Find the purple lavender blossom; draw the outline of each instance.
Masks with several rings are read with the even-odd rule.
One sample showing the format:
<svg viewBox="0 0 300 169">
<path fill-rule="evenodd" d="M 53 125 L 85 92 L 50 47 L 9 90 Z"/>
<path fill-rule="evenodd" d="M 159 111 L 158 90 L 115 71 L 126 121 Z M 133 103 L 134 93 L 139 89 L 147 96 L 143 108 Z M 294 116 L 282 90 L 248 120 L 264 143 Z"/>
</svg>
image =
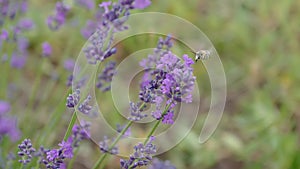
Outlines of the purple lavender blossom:
<svg viewBox="0 0 300 169">
<path fill-rule="evenodd" d="M 99 7 L 104 9 L 104 12 L 100 13 L 102 15 L 98 18 L 101 18 L 100 23 L 96 23 L 90 22 L 88 24 L 89 29 L 85 29 L 83 32 L 85 37 L 91 33 L 95 32 L 90 39 L 90 43 L 84 51 L 89 64 L 95 64 L 100 61 L 100 62 L 116 53 L 116 48 L 111 47 L 114 37 L 114 33 L 123 31 L 129 28 L 123 24 L 127 21 L 130 14 L 130 10 L 135 8 L 133 7 L 134 0 L 121 0 L 117 2 L 112 4 L 111 2 L 102 2 Z M 138 1 L 137 3 L 137 7 L 145 7 L 149 5 L 149 1 L 142 2 Z M 95 28 L 96 26 L 96 30 L 92 30 Z"/>
<path fill-rule="evenodd" d="M 5 101 L 1 100 L 0 101 L 0 116 L 4 115 L 4 114 L 9 112 L 11 109 L 11 107 L 9 103 Z"/>
<path fill-rule="evenodd" d="M 78 147 L 80 142 L 83 140 L 91 138 L 90 137 L 90 128 L 91 124 L 87 122 L 84 122 L 81 126 L 77 125 L 74 125 L 72 129 L 72 135 L 71 137 L 73 141 L 73 145 L 74 147 Z"/>
<path fill-rule="evenodd" d="M 149 6 L 150 4 L 151 6 L 151 1 L 149 0 L 135 0 L 133 4 L 133 7 L 137 9 L 143 9 Z"/>
<path fill-rule="evenodd" d="M 65 159 L 65 157 L 63 153 L 63 150 L 61 149 L 51 149 L 53 150 L 48 150 L 46 153 L 46 158 L 42 160 L 43 164 L 47 167 L 45 168 L 53 168 L 58 169 Z"/>
<path fill-rule="evenodd" d="M 147 114 L 143 114 L 142 112 L 146 106 L 145 105 L 142 107 L 141 108 L 142 104 L 141 102 L 136 103 L 130 102 L 130 114 L 131 116 L 127 119 L 134 121 L 139 121 L 144 118 L 147 117 Z"/>
<path fill-rule="evenodd" d="M 74 125 L 72 129 L 72 135 L 66 140 L 68 141 L 63 141 L 59 144 L 60 148 L 56 149 L 48 150 L 41 147 L 39 153 L 36 155 L 41 158 L 41 162 L 47 167 L 45 168 L 62 168 L 65 166 L 64 162 L 66 158 L 73 158 L 74 148 L 78 147 L 80 142 L 84 139 L 90 138 L 89 137 L 90 127 L 90 123 L 84 123 L 82 126 Z"/>
<path fill-rule="evenodd" d="M 36 150 L 32 147 L 32 144 L 30 139 L 25 139 L 22 143 L 18 145 L 19 150 L 18 154 L 22 159 L 18 161 L 21 163 L 26 164 L 30 162 L 32 158 L 33 154 Z"/>
<path fill-rule="evenodd" d="M 162 111 L 161 110 L 158 110 L 154 111 L 151 113 L 153 118 L 156 118 L 154 119 L 159 120 L 162 116 Z"/>
<path fill-rule="evenodd" d="M 20 20 L 17 26 L 17 28 L 23 31 L 28 30 L 30 30 L 34 28 L 34 24 L 32 20 L 27 18 L 24 18 Z"/>
<path fill-rule="evenodd" d="M 116 62 L 111 62 L 107 63 L 105 67 L 102 71 L 98 76 L 97 83 L 96 82 L 96 87 L 102 91 L 103 92 L 109 91 L 111 87 L 111 82 L 113 77 L 116 73 Z"/>
<path fill-rule="evenodd" d="M 74 59 L 66 59 L 64 62 L 64 68 L 68 71 L 72 72 L 75 66 L 75 62 Z"/>
<path fill-rule="evenodd" d="M 74 108 L 78 103 L 80 99 L 80 91 L 78 88 L 76 91 L 71 94 L 69 94 L 68 98 L 67 96 L 67 101 L 66 106 L 69 108 Z"/>
<path fill-rule="evenodd" d="M 174 122 L 173 118 L 174 116 L 174 112 L 173 111 L 169 111 L 163 116 L 162 123 L 167 124 L 173 124 Z"/>
<path fill-rule="evenodd" d="M 7 32 L 5 29 L 2 29 L 2 33 L 0 35 L 0 42 L 3 41 L 8 40 L 9 36 L 8 30 Z"/>
<path fill-rule="evenodd" d="M 11 61 L 10 63 L 13 68 L 22 69 L 25 65 L 27 60 L 27 56 L 21 55 L 18 54 L 14 52 L 11 57 Z"/>
<path fill-rule="evenodd" d="M 160 38 L 157 46 L 153 54 L 148 56 L 148 58 L 142 60 L 140 64 L 146 71 L 141 83 L 141 88 L 139 96 L 142 101 L 146 103 L 156 104 L 156 109 L 151 113 L 152 117 L 158 120 L 162 120 L 163 123 L 168 124 L 173 124 L 174 111 L 172 109 L 176 106 L 178 102 L 183 102 L 188 103 L 192 102 L 192 92 L 194 87 L 195 79 L 192 66 L 194 63 L 194 61 L 186 55 L 183 55 L 182 60 L 180 59 L 170 51 L 172 45 L 171 36 L 169 36 L 165 39 Z M 168 109 L 164 115 L 162 111 L 163 109 L 162 103 L 169 105 Z"/>
<path fill-rule="evenodd" d="M 51 45 L 47 42 L 44 42 L 42 45 L 42 51 L 43 49 L 42 55 L 45 57 L 49 57 L 52 53 L 52 49 Z"/>
<path fill-rule="evenodd" d="M 107 13 L 109 12 L 109 7 L 110 7 L 112 3 L 109 1 L 105 2 L 103 2 L 100 4 L 99 5 L 100 8 L 104 8 L 106 14 Z"/>
<path fill-rule="evenodd" d="M 0 116 L 0 140 L 4 135 L 8 135 L 13 142 L 19 140 L 21 134 L 17 126 L 17 119 L 13 117 L 7 116 Z"/>
<path fill-rule="evenodd" d="M 89 103 L 92 98 L 89 94 L 84 101 L 80 104 L 79 103 L 78 110 L 79 111 L 82 113 L 87 115 L 90 114 L 91 110 L 92 110 L 92 106 L 90 105 L 89 104 Z"/>
<path fill-rule="evenodd" d="M 27 0 L 22 0 L 17 2 L 15 1 L 5 0 L 1 0 L 0 3 L 0 25 L 1 27 L 3 23 L 2 19 L 6 17 L 9 17 L 12 21 L 15 17 L 16 13 L 25 13 L 27 10 Z"/>
<path fill-rule="evenodd" d="M 171 164 L 170 161 L 162 161 L 157 158 L 154 158 L 152 161 L 151 165 L 147 168 L 150 169 L 176 169 L 176 167 Z"/>
<path fill-rule="evenodd" d="M 73 148 L 72 143 L 73 145 L 73 140 L 71 136 L 67 141 L 63 141 L 59 144 L 58 144 L 61 148 L 59 149 L 62 149 L 63 156 L 67 158 L 72 158 L 73 156 Z"/>
<path fill-rule="evenodd" d="M 11 57 L 11 61 L 10 63 L 13 68 L 22 69 L 25 65 L 27 60 L 27 56 L 28 54 L 27 49 L 29 45 L 28 40 L 26 38 L 22 37 L 18 37 L 16 42 L 17 44 L 17 51 L 13 52 Z"/>
<path fill-rule="evenodd" d="M 99 145 L 101 152 L 105 153 L 114 154 L 118 154 L 119 152 L 118 147 L 114 146 L 115 147 L 110 148 L 109 139 L 108 140 L 107 136 L 104 136 L 104 140 L 99 142 Z"/>
<path fill-rule="evenodd" d="M 120 161 L 121 169 L 127 169 L 131 168 L 133 169 L 137 167 L 145 166 L 151 163 L 152 157 L 156 152 L 156 146 L 153 144 L 151 143 L 154 141 L 154 137 L 152 135 L 149 140 L 145 145 L 142 143 L 140 143 L 135 146 L 134 147 L 134 153 L 130 155 L 129 159 L 127 160 L 121 159 Z"/>
<path fill-rule="evenodd" d="M 67 14 L 70 9 L 69 7 L 65 5 L 61 2 L 57 2 L 56 4 L 55 15 L 52 15 L 47 18 L 47 23 L 48 27 L 52 30 L 57 30 L 65 23 L 66 17 Z"/>
</svg>

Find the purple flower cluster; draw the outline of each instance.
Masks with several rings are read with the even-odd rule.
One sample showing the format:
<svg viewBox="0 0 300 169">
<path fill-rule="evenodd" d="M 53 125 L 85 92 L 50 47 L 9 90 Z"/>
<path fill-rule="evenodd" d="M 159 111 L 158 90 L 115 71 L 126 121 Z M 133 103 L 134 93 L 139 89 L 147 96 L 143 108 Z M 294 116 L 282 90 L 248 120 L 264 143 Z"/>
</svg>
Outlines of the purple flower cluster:
<svg viewBox="0 0 300 169">
<path fill-rule="evenodd" d="M 42 51 L 43 49 L 42 56 L 47 57 L 49 57 L 52 53 L 52 49 L 51 45 L 47 42 L 44 42 L 42 45 Z"/>
<path fill-rule="evenodd" d="M 17 1 L 4 0 L 0 0 L 0 25 L 1 29 L 0 40 L 0 49 L 4 43 L 6 43 L 10 44 L 15 43 L 16 45 L 16 49 L 11 53 L 11 57 L 10 63 L 13 68 L 15 68 L 19 69 L 23 68 L 26 62 L 28 54 L 27 49 L 29 45 L 28 41 L 25 37 L 23 33 L 26 31 L 31 30 L 34 28 L 34 24 L 32 20 L 28 18 L 22 17 L 16 17 L 17 12 L 18 14 L 23 14 L 17 16 L 22 16 L 26 13 L 27 9 L 27 0 L 23 0 L 16 2 Z M 10 21 L 6 18 L 8 18 L 16 23 L 15 25 L 11 25 L 10 24 L 9 29 L 4 29 L 5 23 L 3 22 Z M 9 57 L 5 52 L 10 53 L 10 51 L 4 51 L 3 58 L 4 56 L 4 60 Z"/>
<path fill-rule="evenodd" d="M 22 159 L 18 162 L 25 164 L 29 163 L 33 157 L 39 157 L 40 159 L 40 163 L 45 165 L 46 168 L 57 169 L 61 168 L 64 164 L 64 160 L 67 158 L 71 159 L 74 155 L 74 149 L 79 146 L 80 142 L 85 139 L 88 139 L 90 135 L 90 125 L 89 123 L 85 123 L 81 126 L 75 125 L 72 129 L 72 135 L 65 141 L 63 141 L 57 145 L 60 147 L 57 149 L 45 149 L 42 145 L 36 153 L 35 149 L 32 146 L 31 142 L 29 139 L 25 139 L 19 146 L 19 150 L 18 154 Z"/>
<path fill-rule="evenodd" d="M 154 54 L 148 56 L 148 58 L 142 60 L 140 64 L 146 71 L 143 77 L 141 84 L 141 90 L 139 95 L 141 100 L 147 103 L 155 104 L 157 109 L 151 113 L 153 117 L 158 120 L 162 119 L 162 122 L 166 124 L 173 124 L 174 113 L 171 109 L 179 102 L 183 102 L 188 103 L 192 102 L 192 92 L 194 87 L 195 79 L 196 79 L 193 73 L 193 68 L 191 67 L 194 61 L 186 55 L 183 55 L 183 60 L 180 59 L 169 50 L 172 46 L 171 37 L 169 36 L 165 39 L 160 38 L 157 47 L 154 51 Z M 167 109 L 163 114 L 162 109 L 162 105 L 165 101 L 169 106 L 170 104 L 168 111 Z"/>
<path fill-rule="evenodd" d="M 152 160 L 152 156 L 156 153 L 156 146 L 153 144 L 151 143 L 154 141 L 154 137 L 152 135 L 149 140 L 146 144 L 140 143 L 135 146 L 134 147 L 134 153 L 130 155 L 129 159 L 127 160 L 122 159 L 120 160 L 121 168 L 123 169 L 127 169 L 131 168 L 132 169 L 134 168 L 148 165 L 151 161 Z"/>
<path fill-rule="evenodd" d="M 80 99 L 80 90 L 78 89 L 76 89 L 75 92 L 74 92 L 67 97 L 67 101 L 66 106 L 69 108 L 74 108 L 78 103 Z"/>
<path fill-rule="evenodd" d="M 4 19 L 7 17 L 12 20 L 15 18 L 16 14 L 20 12 L 21 13 L 25 13 L 27 10 L 27 0 L 14 1 L 8 0 L 0 0 L 0 25 L 1 27 L 4 23 Z"/>
<path fill-rule="evenodd" d="M 43 159 L 42 158 L 42 163 L 47 167 L 45 168 L 50 168 L 55 169 L 60 168 L 61 164 L 64 162 L 65 158 L 72 158 L 73 156 L 72 138 L 70 138 L 66 141 L 68 142 L 63 141 L 59 144 L 60 148 L 58 149 L 47 150 L 44 154 L 47 157 Z"/>
<path fill-rule="evenodd" d="M 32 144 L 30 139 L 25 139 L 22 143 L 18 145 L 19 150 L 18 154 L 22 159 L 18 161 L 21 163 L 26 164 L 30 162 L 32 158 L 33 154 L 36 150 L 32 147 Z"/>
<path fill-rule="evenodd" d="M 116 73 L 116 62 L 109 62 L 109 64 L 108 62 L 102 71 L 98 76 L 97 83 L 96 82 L 96 87 L 102 91 L 103 92 L 109 91 L 111 87 L 111 82 L 113 77 Z"/>
<path fill-rule="evenodd" d="M 79 103 L 78 109 L 80 112 L 87 115 L 90 114 L 90 110 L 91 111 L 93 107 L 90 105 L 89 104 L 89 103 L 92 98 L 89 94 L 84 101 L 80 104 Z"/>
<path fill-rule="evenodd" d="M 105 153 L 114 154 L 114 155 L 119 153 L 118 147 L 115 146 L 111 147 L 110 148 L 109 140 L 107 136 L 104 136 L 104 140 L 99 142 L 99 145 L 101 152 Z"/>
<path fill-rule="evenodd" d="M 52 30 L 57 30 L 65 23 L 66 17 L 67 14 L 70 9 L 71 8 L 67 6 L 61 2 L 57 2 L 56 4 L 55 13 L 54 15 L 50 15 L 47 19 L 47 23 L 48 27 Z"/>
<path fill-rule="evenodd" d="M 6 135 L 8 135 L 12 141 L 17 141 L 20 137 L 20 132 L 18 128 L 17 127 L 17 119 L 10 116 L 7 114 L 10 112 L 11 108 L 10 104 L 8 102 L 0 100 L 0 140 L 1 142 L 1 138 L 5 136 Z"/>
<path fill-rule="evenodd" d="M 130 105 L 130 117 L 127 119 L 134 121 L 139 121 L 144 118 L 147 117 L 147 114 L 143 114 L 143 111 L 146 107 L 146 105 L 141 102 L 135 103 L 131 102 Z"/>
<path fill-rule="evenodd" d="M 75 108 L 78 104 L 78 111 L 84 114 L 89 115 L 93 107 L 88 103 L 90 102 L 92 98 L 89 94 L 80 104 L 79 102 L 81 97 L 80 96 L 80 89 L 76 89 L 72 94 L 69 94 L 68 98 L 67 96 L 67 101 L 66 106 L 69 108 Z"/>
<path fill-rule="evenodd" d="M 75 61 L 72 59 L 66 59 L 64 62 L 64 67 L 67 71 L 72 72 L 75 66 Z"/>
<path fill-rule="evenodd" d="M 98 7 L 105 10 L 97 12 L 96 17 L 96 21 L 88 20 L 86 27 L 82 31 L 83 34 L 87 39 L 90 35 L 90 45 L 88 45 L 84 51 L 87 59 L 90 64 L 95 64 L 99 61 L 102 61 L 116 53 L 116 48 L 111 46 L 114 39 L 114 34 L 117 32 L 122 31 L 127 29 L 127 26 L 124 26 L 124 24 L 127 20 L 131 9 L 142 9 L 150 5 L 149 0 L 144 1 L 144 0 L 120 0 L 115 3 L 109 2 L 111 1 L 106 2 L 102 2 Z"/>
</svg>

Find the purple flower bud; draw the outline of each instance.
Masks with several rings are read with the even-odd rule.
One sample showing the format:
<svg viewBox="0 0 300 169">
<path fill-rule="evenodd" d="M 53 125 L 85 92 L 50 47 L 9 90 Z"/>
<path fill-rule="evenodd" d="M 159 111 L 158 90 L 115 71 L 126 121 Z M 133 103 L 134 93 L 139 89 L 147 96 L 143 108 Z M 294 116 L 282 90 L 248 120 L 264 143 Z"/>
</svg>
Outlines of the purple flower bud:
<svg viewBox="0 0 300 169">
<path fill-rule="evenodd" d="M 22 160 L 19 160 L 20 163 L 26 164 L 30 162 L 32 158 L 32 156 L 36 150 L 32 147 L 31 140 L 29 139 L 25 139 L 22 143 L 18 145 L 19 150 L 21 150 L 17 153 L 21 158 L 22 156 Z"/>
<path fill-rule="evenodd" d="M 52 49 L 51 45 L 47 42 L 44 42 L 42 45 L 42 51 L 43 49 L 42 55 L 45 57 L 49 57 L 52 53 Z"/>
<path fill-rule="evenodd" d="M 121 159 L 120 161 L 121 169 L 126 169 L 139 167 L 149 165 L 152 159 L 152 157 L 156 152 L 156 146 L 153 144 L 151 143 L 154 141 L 154 137 L 152 135 L 149 140 L 145 145 L 142 143 L 140 143 L 134 146 L 134 153 L 129 156 L 131 157 L 127 160 Z"/>
<path fill-rule="evenodd" d="M 75 61 L 72 59 L 66 59 L 64 62 L 64 68 L 68 71 L 72 72 L 74 68 L 75 64 Z"/>
<path fill-rule="evenodd" d="M 48 17 L 46 22 L 48 26 L 51 30 L 56 30 L 60 28 L 65 22 L 66 16 L 68 12 L 70 9 L 69 7 L 65 5 L 61 2 L 57 2 L 56 4 L 56 8 L 55 15 L 52 15 Z"/>
<path fill-rule="evenodd" d="M 2 41 L 7 40 L 8 40 L 9 36 L 8 30 L 7 32 L 5 29 L 2 29 L 2 33 L 0 35 L 0 40 L 4 40 Z"/>
<path fill-rule="evenodd" d="M 92 111 L 92 106 L 89 105 L 90 99 L 91 101 L 91 97 L 89 94 L 86 99 L 78 106 L 78 110 L 82 113 L 87 115 L 90 114 L 91 109 Z"/>
<path fill-rule="evenodd" d="M 102 91 L 103 92 L 109 91 L 111 87 L 111 84 L 113 76 L 116 74 L 116 62 L 109 62 L 109 64 L 108 62 L 102 72 L 98 75 L 98 79 L 96 85 L 96 87 Z"/>
<path fill-rule="evenodd" d="M 141 108 L 142 103 L 140 102 L 136 103 L 130 102 L 130 114 L 131 116 L 127 119 L 134 121 L 139 121 L 148 116 L 146 115 L 148 114 L 143 114 L 142 112 L 145 107 L 146 107 L 145 105 L 142 107 Z"/>
<path fill-rule="evenodd" d="M 21 56 L 14 52 L 11 57 L 11 65 L 13 68 L 22 69 L 26 63 L 27 59 L 27 56 Z"/>
<path fill-rule="evenodd" d="M 110 149 L 109 140 L 106 135 L 105 137 L 104 135 L 104 140 L 99 142 L 99 145 L 100 149 L 103 153 L 118 154 L 119 152 L 118 148 L 115 146 L 111 148 Z"/>
<path fill-rule="evenodd" d="M 68 98 L 67 96 L 67 101 L 66 106 L 69 108 L 74 108 L 78 103 L 80 99 L 80 91 L 78 88 L 76 91 L 71 94 L 69 94 Z"/>
<path fill-rule="evenodd" d="M 108 13 L 109 12 L 109 8 L 111 5 L 111 1 L 106 1 L 108 2 L 103 2 L 100 4 L 99 5 L 100 8 L 104 8 L 105 9 L 105 13 Z"/>
<path fill-rule="evenodd" d="M 24 30 L 29 30 L 33 29 L 34 25 L 33 21 L 30 19 L 25 18 L 25 19 L 20 20 L 18 24 L 19 29 Z"/>
<path fill-rule="evenodd" d="M 164 115 L 162 121 L 162 123 L 167 124 L 173 124 L 174 122 L 173 118 L 174 114 L 174 112 L 172 111 L 168 111 L 167 114 Z"/>
<path fill-rule="evenodd" d="M 0 118 L 1 116 L 2 115 L 9 112 L 11 109 L 11 107 L 9 103 L 5 101 L 1 100 L 0 101 Z"/>
</svg>

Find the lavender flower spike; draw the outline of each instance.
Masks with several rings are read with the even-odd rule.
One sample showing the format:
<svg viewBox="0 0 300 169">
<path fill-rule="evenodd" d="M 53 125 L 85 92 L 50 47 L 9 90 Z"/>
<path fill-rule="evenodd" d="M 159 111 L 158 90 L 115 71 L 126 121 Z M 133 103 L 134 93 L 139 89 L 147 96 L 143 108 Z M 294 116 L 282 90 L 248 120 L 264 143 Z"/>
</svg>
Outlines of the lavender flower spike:
<svg viewBox="0 0 300 169">
<path fill-rule="evenodd" d="M 90 114 L 91 109 L 92 111 L 92 106 L 89 105 L 89 103 L 92 98 L 89 94 L 86 99 L 78 106 L 78 110 L 82 113 L 87 115 Z"/>
<path fill-rule="evenodd" d="M 57 2 L 56 5 L 56 10 L 55 15 L 52 15 L 47 18 L 47 22 L 48 26 L 51 30 L 56 30 L 58 29 L 65 23 L 66 17 L 67 14 L 70 9 L 69 7 L 65 5 L 61 2 Z"/>
<path fill-rule="evenodd" d="M 148 116 L 147 115 L 142 113 L 142 112 L 145 107 L 146 106 L 141 107 L 142 103 L 141 102 L 135 103 L 131 102 L 130 105 L 130 111 L 131 117 L 130 115 L 129 120 L 135 121 L 139 121 L 144 118 Z"/>
<path fill-rule="evenodd" d="M 52 49 L 51 45 L 47 42 L 45 42 L 42 44 L 42 48 L 43 50 L 42 55 L 45 57 L 49 57 L 52 53 Z"/>
<path fill-rule="evenodd" d="M 36 151 L 32 146 L 31 140 L 29 139 L 25 139 L 22 143 L 18 145 L 18 147 L 20 151 L 18 153 L 19 156 L 23 158 L 22 159 L 18 161 L 21 163 L 26 164 L 30 162 L 32 158 L 33 153 Z"/>
<path fill-rule="evenodd" d="M 66 106 L 69 108 L 74 108 L 78 103 L 80 99 L 80 90 L 78 89 L 73 93 L 68 95 L 70 96 L 67 97 L 67 101 Z"/>
<path fill-rule="evenodd" d="M 152 136 L 151 136 L 148 142 L 144 145 L 143 143 L 139 143 L 138 145 L 134 146 L 134 153 L 130 155 L 129 159 L 127 160 L 121 159 L 120 161 L 121 169 L 133 169 L 137 167 L 145 166 L 151 163 L 152 157 L 156 152 L 156 146 L 153 144 L 151 143 L 154 141 L 154 137 Z"/>
<path fill-rule="evenodd" d="M 100 89 L 103 92 L 109 91 L 111 87 L 111 84 L 113 76 L 116 74 L 116 62 L 109 62 L 109 64 L 108 62 L 102 72 L 98 75 L 98 80 L 96 84 L 96 87 Z"/>
<path fill-rule="evenodd" d="M 107 139 L 107 136 L 104 136 L 104 141 L 99 142 L 99 145 L 100 149 L 103 153 L 118 154 L 119 152 L 118 148 L 115 146 L 110 149 L 108 137 Z"/>
</svg>

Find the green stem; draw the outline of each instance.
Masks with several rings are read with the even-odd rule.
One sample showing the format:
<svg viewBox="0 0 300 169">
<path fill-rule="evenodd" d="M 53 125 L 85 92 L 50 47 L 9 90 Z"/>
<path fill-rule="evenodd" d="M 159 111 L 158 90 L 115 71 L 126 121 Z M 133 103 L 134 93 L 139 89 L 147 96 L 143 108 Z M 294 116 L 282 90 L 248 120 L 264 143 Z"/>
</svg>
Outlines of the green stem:
<svg viewBox="0 0 300 169">
<path fill-rule="evenodd" d="M 122 130 L 118 136 L 111 145 L 108 150 L 109 151 L 114 147 L 124 134 L 133 123 L 133 121 L 129 121 L 127 124 Z M 103 153 L 93 167 L 93 169 L 97 169 L 99 166 L 104 160 L 108 154 L 106 153 L 104 153 L 104 155 Z M 141 106 L 138 108 L 141 109 L 145 106 L 145 102 L 143 102 Z M 103 169 L 104 165 L 103 166 L 102 164 L 101 169 Z"/>
<path fill-rule="evenodd" d="M 148 142 L 150 138 L 156 130 L 162 120 L 162 119 L 161 117 L 161 119 L 157 121 L 152 129 L 149 133 L 145 141 L 144 140 L 144 145 Z M 162 114 L 162 117 L 167 113 L 168 110 L 171 105 L 172 104 L 168 104 Z"/>
<path fill-rule="evenodd" d="M 146 139 L 143 144 L 144 144 L 144 145 L 148 143 L 146 142 L 148 142 L 150 138 L 156 130 L 157 129 L 159 125 L 162 120 L 162 119 L 161 117 L 161 119 L 157 121 L 149 133 Z M 162 114 L 162 117 L 167 113 L 168 110 L 171 105 L 171 103 L 167 105 Z M 133 160 L 135 161 L 131 164 L 133 165 L 130 165 L 128 169 L 131 169 L 134 164 L 134 162 L 137 160 Z"/>
<path fill-rule="evenodd" d="M 23 164 L 22 162 L 19 169 L 23 169 Z"/>
<path fill-rule="evenodd" d="M 109 151 L 114 147 L 124 134 L 127 130 L 133 123 L 133 121 L 129 121 L 126 126 L 124 129 L 123 127 L 123 129 L 118 136 L 110 146 L 108 150 Z M 106 158 L 107 154 L 108 153 L 105 153 L 101 155 L 101 156 L 93 167 L 93 169 L 97 169 L 99 166 L 103 161 Z M 104 167 L 103 165 L 102 168 Z"/>
<path fill-rule="evenodd" d="M 64 137 L 63 140 L 66 141 L 67 141 L 68 137 L 71 135 L 72 129 L 75 123 L 77 118 L 76 119 L 77 115 L 76 117 L 76 111 L 74 111 L 70 122 Z"/>
</svg>

